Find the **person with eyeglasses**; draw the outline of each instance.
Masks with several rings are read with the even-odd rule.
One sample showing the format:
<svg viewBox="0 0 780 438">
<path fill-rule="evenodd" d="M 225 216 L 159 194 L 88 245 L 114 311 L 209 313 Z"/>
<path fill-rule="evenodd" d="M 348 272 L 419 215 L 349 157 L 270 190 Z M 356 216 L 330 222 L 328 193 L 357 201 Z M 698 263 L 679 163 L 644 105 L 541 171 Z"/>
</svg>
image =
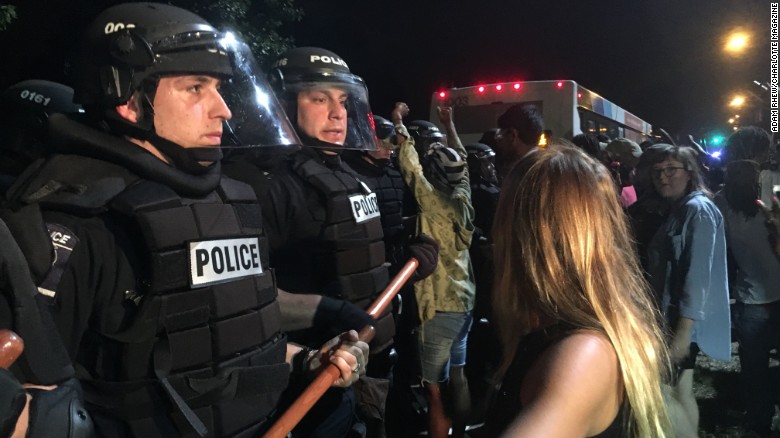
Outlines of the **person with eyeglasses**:
<svg viewBox="0 0 780 438">
<path fill-rule="evenodd" d="M 652 155 L 649 164 L 653 191 L 668 205 L 669 211 L 665 221 L 650 240 L 647 249 L 647 274 L 664 319 L 670 352 L 675 371 L 670 382 L 663 387 L 668 393 L 667 402 L 676 437 L 697 437 L 699 413 L 693 391 L 693 374 L 696 356 L 700 350 L 714 359 L 729 360 L 731 356 L 731 343 L 729 301 L 727 282 L 725 226 L 723 216 L 713 202 L 697 163 L 695 154 L 690 148 L 670 145 L 656 145 L 658 149 Z"/>
</svg>

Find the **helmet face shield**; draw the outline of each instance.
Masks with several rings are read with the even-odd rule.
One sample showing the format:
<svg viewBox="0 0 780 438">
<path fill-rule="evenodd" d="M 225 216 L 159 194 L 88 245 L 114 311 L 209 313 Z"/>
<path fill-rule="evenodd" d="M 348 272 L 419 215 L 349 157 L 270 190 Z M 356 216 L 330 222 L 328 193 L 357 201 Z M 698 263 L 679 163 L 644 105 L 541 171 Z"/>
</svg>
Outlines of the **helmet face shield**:
<svg viewBox="0 0 780 438">
<path fill-rule="evenodd" d="M 331 75 L 320 75 L 316 81 L 295 82 L 285 84 L 285 94 L 296 101 L 292 111 L 297 111 L 295 117 L 298 130 L 304 140 L 307 136 L 317 141 L 305 142 L 305 146 L 365 150 L 376 150 L 378 143 L 374 129 L 374 120 L 368 100 L 368 91 L 360 78 L 352 75 L 333 74 Z M 343 130 L 340 135 L 323 137 L 319 131 L 321 128 Z M 317 109 L 300 105 L 302 101 L 321 101 L 322 106 L 316 105 Z M 335 81 L 329 80 L 337 77 Z"/>
<path fill-rule="evenodd" d="M 220 43 L 227 54 L 226 60 L 230 63 L 231 76 L 224 77 L 219 91 L 232 114 L 231 119 L 225 122 L 222 143 L 222 148 L 239 148 L 272 147 L 296 148 L 300 141 L 279 102 L 266 81 L 265 76 L 255 61 L 248 45 L 235 39 L 231 34 L 227 32 Z"/>
</svg>

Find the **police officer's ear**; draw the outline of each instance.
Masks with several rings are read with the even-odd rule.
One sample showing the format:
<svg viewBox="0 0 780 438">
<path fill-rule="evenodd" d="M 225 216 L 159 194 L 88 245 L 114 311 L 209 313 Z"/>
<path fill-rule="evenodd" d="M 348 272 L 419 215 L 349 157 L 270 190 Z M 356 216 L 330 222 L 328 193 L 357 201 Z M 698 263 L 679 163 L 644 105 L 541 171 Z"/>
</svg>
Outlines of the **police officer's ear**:
<svg viewBox="0 0 780 438">
<path fill-rule="evenodd" d="M 134 94 L 125 104 L 117 106 L 115 108 L 118 114 L 123 118 L 127 120 L 132 123 L 138 123 L 142 115 L 141 111 L 141 107 L 139 103 L 139 94 Z"/>
</svg>

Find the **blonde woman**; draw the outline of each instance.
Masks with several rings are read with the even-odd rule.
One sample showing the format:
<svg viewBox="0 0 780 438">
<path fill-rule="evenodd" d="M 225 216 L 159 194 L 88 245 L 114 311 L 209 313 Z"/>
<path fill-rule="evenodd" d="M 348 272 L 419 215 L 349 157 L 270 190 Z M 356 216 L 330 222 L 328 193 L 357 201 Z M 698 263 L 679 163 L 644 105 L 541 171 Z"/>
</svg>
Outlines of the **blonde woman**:
<svg viewBox="0 0 780 438">
<path fill-rule="evenodd" d="M 494 228 L 496 280 L 493 304 L 495 317 L 503 348 L 503 382 L 496 405 L 487 421 L 490 436 L 533 437 L 580 437 L 603 436 L 666 437 L 669 424 L 661 390 L 662 376 L 669 368 L 657 314 L 638 265 L 623 212 L 607 169 L 578 149 L 559 143 L 531 153 L 518 163 L 504 182 Z"/>
</svg>

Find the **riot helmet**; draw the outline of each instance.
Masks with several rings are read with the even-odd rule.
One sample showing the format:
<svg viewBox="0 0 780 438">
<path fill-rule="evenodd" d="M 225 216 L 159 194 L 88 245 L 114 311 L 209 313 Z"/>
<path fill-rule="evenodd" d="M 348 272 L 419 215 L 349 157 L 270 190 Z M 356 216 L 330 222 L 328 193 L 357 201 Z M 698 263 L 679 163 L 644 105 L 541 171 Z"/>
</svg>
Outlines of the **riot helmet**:
<svg viewBox="0 0 780 438">
<path fill-rule="evenodd" d="M 37 159 L 45 156 L 48 151 L 45 126 L 50 115 L 57 113 L 69 115 L 81 112 L 81 106 L 73 102 L 73 89 L 61 84 L 44 80 L 26 80 L 10 86 L 0 94 L 0 130 L 3 134 L 3 140 L 0 144 L 0 153 L 3 157 L 2 173 L 18 176 L 25 167 Z"/>
<path fill-rule="evenodd" d="M 462 182 L 466 174 L 466 164 L 456 150 L 448 147 L 441 143 L 432 143 L 428 149 L 423 160 L 423 168 L 426 178 L 436 187 L 441 190 L 450 191 L 453 187 Z"/>
<path fill-rule="evenodd" d="M 100 14 L 86 30 L 75 67 L 75 101 L 82 104 L 91 119 L 105 123 L 115 133 L 148 141 L 168 157 L 176 167 L 195 172 L 200 168 L 199 161 L 215 162 L 222 156 L 219 147 L 177 143 L 159 135 L 155 123 L 155 97 L 160 81 L 169 77 L 193 76 L 219 79 L 218 94 L 229 110 L 221 125 L 221 147 L 290 146 L 299 142 L 282 109 L 264 78 L 247 45 L 228 32 L 220 32 L 199 16 L 177 7 L 154 3 L 128 3 L 111 7 Z M 129 103 L 134 96 L 140 114 L 133 123 L 118 114 L 115 107 Z"/>
<path fill-rule="evenodd" d="M 415 148 L 420 156 L 426 155 L 430 146 L 434 143 L 445 143 L 444 135 L 436 125 L 428 121 L 422 120 L 414 120 L 408 124 L 407 128 L 410 135 L 415 143 Z"/>
<path fill-rule="evenodd" d="M 374 127 L 376 134 L 378 147 L 373 150 L 354 150 L 359 153 L 370 163 L 378 167 L 383 168 L 391 165 L 395 150 L 397 149 L 396 140 L 396 133 L 393 124 L 388 120 L 380 116 L 373 115 Z"/>
<path fill-rule="evenodd" d="M 467 153 L 467 160 L 469 172 L 473 183 L 475 175 L 479 179 L 481 184 L 490 185 L 498 185 L 497 174 L 495 168 L 495 153 L 492 148 L 485 144 L 479 143 L 476 143 L 465 146 Z"/>
<path fill-rule="evenodd" d="M 395 137 L 396 133 L 393 123 L 387 119 L 383 117 L 377 115 L 373 115 L 373 117 L 377 138 L 381 140 Z"/>
<path fill-rule="evenodd" d="M 344 149 L 375 150 L 377 141 L 366 86 L 362 78 L 351 73 L 345 61 L 334 52 L 314 47 L 302 47 L 289 50 L 276 61 L 269 75 L 269 81 L 277 95 L 283 102 L 288 116 L 295 126 L 299 136 L 306 146 L 318 147 L 336 150 Z"/>
</svg>

